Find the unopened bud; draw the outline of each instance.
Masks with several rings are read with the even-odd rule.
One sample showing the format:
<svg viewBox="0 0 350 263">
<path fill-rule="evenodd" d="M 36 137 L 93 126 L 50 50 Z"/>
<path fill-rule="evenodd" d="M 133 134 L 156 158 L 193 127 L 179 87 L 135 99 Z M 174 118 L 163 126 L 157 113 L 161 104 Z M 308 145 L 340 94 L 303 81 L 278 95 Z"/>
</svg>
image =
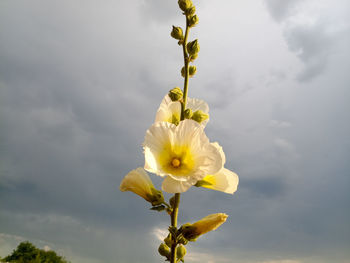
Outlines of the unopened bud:
<svg viewBox="0 0 350 263">
<path fill-rule="evenodd" d="M 177 27 L 173 26 L 173 28 L 171 32 L 171 35 L 174 39 L 181 40 L 183 39 L 183 32 L 181 27 Z"/>
<path fill-rule="evenodd" d="M 196 9 L 195 6 L 191 6 L 193 7 L 187 9 L 185 12 L 185 13 L 187 16 L 191 16 L 195 14 Z"/>
<path fill-rule="evenodd" d="M 179 260 L 183 260 L 183 259 L 186 254 L 186 249 L 184 245 L 180 244 L 177 248 L 176 251 L 178 261 Z"/>
<path fill-rule="evenodd" d="M 191 0 L 179 0 L 178 3 L 179 6 L 182 11 L 186 12 L 186 10 L 187 10 L 193 6 L 193 4 Z"/>
<path fill-rule="evenodd" d="M 182 99 L 183 95 L 183 94 L 182 90 L 178 87 L 175 87 L 175 88 L 169 91 L 168 95 L 172 101 L 177 101 L 181 99 Z"/>
<path fill-rule="evenodd" d="M 209 117 L 209 115 L 205 113 L 201 110 L 198 110 L 194 112 L 192 117 L 191 119 L 196 121 L 196 122 L 200 123 L 208 119 Z"/>
<path fill-rule="evenodd" d="M 184 118 L 187 119 L 191 119 L 192 115 L 193 115 L 193 111 L 189 108 L 187 108 L 184 112 Z"/>
<path fill-rule="evenodd" d="M 193 41 L 188 43 L 186 47 L 187 47 L 187 51 L 191 56 L 198 53 L 200 49 L 200 47 L 197 39 Z"/>
<path fill-rule="evenodd" d="M 194 27 L 197 23 L 198 25 L 199 20 L 197 15 L 192 15 L 194 16 L 189 17 L 188 21 L 189 27 Z"/>
<path fill-rule="evenodd" d="M 168 235 L 164 240 L 165 244 L 169 247 L 171 247 L 173 240 L 172 242 L 171 236 L 169 233 Z"/>
<path fill-rule="evenodd" d="M 195 75 L 197 70 L 196 67 L 197 66 L 190 66 L 189 69 L 189 76 L 191 77 Z"/>
<path fill-rule="evenodd" d="M 181 76 L 185 78 L 185 67 L 182 67 L 181 72 Z"/>
<path fill-rule="evenodd" d="M 194 54 L 189 57 L 190 61 L 191 62 L 192 62 L 198 57 L 198 53 Z"/>
<path fill-rule="evenodd" d="M 126 175 L 122 181 L 120 185 L 120 189 L 122 192 L 126 191 L 130 191 L 140 196 L 150 203 L 154 206 L 162 204 L 164 201 L 163 193 L 155 188 L 152 182 L 147 173 L 143 168 L 140 167 L 134 170 L 133 170 Z"/>
<path fill-rule="evenodd" d="M 225 222 L 228 216 L 226 214 L 222 213 L 218 213 L 216 214 L 212 214 L 207 216 L 193 224 L 188 223 L 183 225 L 179 230 L 180 232 L 183 236 L 185 238 L 189 241 L 195 241 L 199 236 L 204 234 L 210 231 L 216 230 L 217 228 Z"/>
<path fill-rule="evenodd" d="M 196 74 L 197 68 L 196 70 L 196 66 L 189 66 L 188 71 L 190 77 L 192 77 Z M 181 72 L 182 77 L 185 77 L 185 67 L 182 67 Z"/>
<path fill-rule="evenodd" d="M 165 257 L 169 257 L 170 253 L 170 249 L 169 248 L 166 244 L 162 243 L 161 243 L 158 249 L 158 251 L 160 254 L 161 255 Z"/>
</svg>

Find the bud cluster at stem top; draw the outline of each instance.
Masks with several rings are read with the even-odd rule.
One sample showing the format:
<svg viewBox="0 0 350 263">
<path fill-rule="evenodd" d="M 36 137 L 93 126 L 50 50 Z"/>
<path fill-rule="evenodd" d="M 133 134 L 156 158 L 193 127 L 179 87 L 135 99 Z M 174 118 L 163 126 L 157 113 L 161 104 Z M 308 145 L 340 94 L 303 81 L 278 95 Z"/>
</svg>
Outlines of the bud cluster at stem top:
<svg viewBox="0 0 350 263">
<path fill-rule="evenodd" d="M 185 12 L 193 7 L 193 4 L 191 0 L 178 0 L 178 4 L 181 10 Z"/>
</svg>

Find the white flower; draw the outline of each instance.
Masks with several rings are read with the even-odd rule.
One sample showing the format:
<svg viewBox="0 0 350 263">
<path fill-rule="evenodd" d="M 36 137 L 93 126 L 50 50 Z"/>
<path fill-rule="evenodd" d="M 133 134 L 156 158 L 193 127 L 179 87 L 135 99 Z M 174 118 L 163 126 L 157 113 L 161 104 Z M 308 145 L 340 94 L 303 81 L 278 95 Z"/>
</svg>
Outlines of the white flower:
<svg viewBox="0 0 350 263">
<path fill-rule="evenodd" d="M 157 122 L 151 126 L 149 130 L 147 130 L 144 143 L 145 163 L 145 169 L 162 177 L 166 176 L 162 186 L 163 190 L 170 193 L 178 193 L 186 191 L 199 180 L 203 179 L 207 174 L 215 174 L 222 169 L 225 160 L 223 152 L 220 146 L 216 143 L 211 143 L 205 134 L 202 126 L 195 121 L 186 119 L 177 126 L 167 122 Z"/>
<path fill-rule="evenodd" d="M 237 174 L 225 168 L 222 168 L 219 172 L 213 175 L 208 175 L 203 178 L 201 182 L 205 182 L 200 186 L 210 189 L 220 191 L 227 193 L 232 194 L 237 190 L 238 182 L 239 184 L 239 179 Z"/>
<path fill-rule="evenodd" d="M 177 101 L 173 102 L 167 94 L 163 99 L 158 110 L 156 114 L 155 122 L 168 122 L 177 125 L 179 124 L 181 115 L 181 103 Z"/>
<path fill-rule="evenodd" d="M 126 175 L 123 179 L 120 185 L 120 189 L 122 192 L 129 191 L 133 192 L 138 195 L 142 197 L 147 201 L 152 203 L 152 205 L 156 205 L 161 204 L 164 200 L 162 192 L 156 189 L 146 171 L 141 167 L 133 170 Z"/>
<path fill-rule="evenodd" d="M 177 101 L 173 102 L 167 94 L 163 99 L 158 110 L 156 114 L 155 122 L 168 122 L 172 123 L 176 125 L 179 123 L 181 114 L 181 103 Z M 194 112 L 200 109 L 203 113 L 208 114 L 209 112 L 209 108 L 208 104 L 204 101 L 199 99 L 191 98 L 187 98 L 187 104 L 186 108 L 190 109 Z M 201 124 L 205 127 L 209 120 L 209 117 L 208 119 L 203 121 Z"/>
</svg>

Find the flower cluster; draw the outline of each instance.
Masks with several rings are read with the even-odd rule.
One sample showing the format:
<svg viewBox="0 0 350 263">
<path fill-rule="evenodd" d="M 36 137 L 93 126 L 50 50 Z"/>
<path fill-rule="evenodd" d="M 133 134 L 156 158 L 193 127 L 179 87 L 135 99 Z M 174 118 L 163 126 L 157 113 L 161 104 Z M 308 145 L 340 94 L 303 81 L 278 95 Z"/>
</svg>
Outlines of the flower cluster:
<svg viewBox="0 0 350 263">
<path fill-rule="evenodd" d="M 123 180 L 120 187 L 120 191 L 131 191 L 141 196 L 146 200 L 156 204 L 155 199 L 159 193 L 154 187 L 145 170 L 164 178 L 162 185 L 162 190 L 169 193 L 180 193 L 185 192 L 192 186 L 203 187 L 232 194 L 237 190 L 238 180 L 237 174 L 225 168 L 224 166 L 226 158 L 222 148 L 217 142 L 210 142 L 204 130 L 209 118 L 203 121 L 193 118 L 194 114 L 189 119 L 180 120 L 181 110 L 181 101 L 172 101 L 169 95 L 166 95 L 161 103 L 156 115 L 154 124 L 146 131 L 145 139 L 143 145 L 145 160 L 144 170 L 141 168 L 131 171 Z M 203 115 L 208 116 L 209 110 L 207 103 L 202 100 L 188 98 L 187 109 L 193 112 L 199 112 Z M 163 198 L 162 194 L 159 198 Z"/>
<path fill-rule="evenodd" d="M 181 70 L 181 74 L 184 79 L 184 89 L 177 87 L 171 90 L 163 99 L 156 114 L 154 122 L 146 132 L 143 146 L 145 161 L 144 166 L 131 171 L 125 176 L 120 185 L 120 191 L 130 191 L 140 196 L 152 205 L 152 210 L 165 211 L 171 216 L 171 224 L 168 235 L 158 249 L 159 253 L 172 263 L 183 262 L 186 251 L 185 245 L 196 240 L 199 236 L 216 229 L 225 222 L 228 216 L 223 213 L 212 214 L 192 224 L 187 223 L 177 228 L 177 218 L 180 199 L 180 193 L 186 192 L 193 186 L 206 188 L 232 194 L 237 190 L 239 180 L 237 174 L 225 167 L 226 158 L 223 150 L 218 142 L 211 142 L 205 133 L 205 128 L 209 120 L 209 108 L 206 102 L 199 99 L 187 97 L 188 89 L 188 80 L 196 74 L 197 70 L 196 66 L 190 65 L 198 56 L 200 47 L 197 39 L 187 43 L 189 29 L 195 26 L 199 22 L 196 13 L 196 9 L 191 0 L 178 0 L 179 7 L 186 18 L 186 28 L 185 32 L 179 27 L 173 26 L 171 35 L 183 49 L 184 65 Z M 164 199 L 162 191 L 155 188 L 147 172 L 163 177 L 162 190 L 168 193 L 174 193 L 168 204 Z"/>
</svg>

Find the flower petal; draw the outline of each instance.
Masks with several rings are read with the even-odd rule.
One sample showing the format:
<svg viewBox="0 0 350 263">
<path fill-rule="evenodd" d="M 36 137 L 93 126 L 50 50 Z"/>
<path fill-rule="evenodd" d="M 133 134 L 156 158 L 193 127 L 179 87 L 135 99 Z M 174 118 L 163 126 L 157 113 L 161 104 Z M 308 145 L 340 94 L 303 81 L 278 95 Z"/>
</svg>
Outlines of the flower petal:
<svg viewBox="0 0 350 263">
<path fill-rule="evenodd" d="M 166 175 L 155 156 L 161 155 L 164 150 L 164 146 L 174 141 L 173 136 L 176 126 L 170 123 L 166 122 L 157 122 L 152 125 L 147 131 L 145 136 L 145 140 L 143 144 L 144 148 L 145 160 L 145 164 L 144 168 L 148 171 L 156 174 L 162 176 Z"/>
<path fill-rule="evenodd" d="M 197 177 L 197 181 L 203 179 L 206 175 L 210 174 L 214 174 L 221 170 L 223 167 L 225 159 L 225 156 L 222 150 L 222 149 L 218 143 L 210 143 L 206 145 L 206 146 L 202 151 L 195 156 L 196 160 L 195 161 L 198 165 L 197 169 L 201 172 L 204 172 L 205 174 L 201 174 Z"/>
<path fill-rule="evenodd" d="M 181 193 L 187 191 L 190 187 L 194 185 L 196 181 L 195 180 L 192 184 L 190 181 L 180 181 L 176 180 L 169 176 L 167 176 L 164 180 L 162 184 L 162 190 L 169 193 Z"/>
<path fill-rule="evenodd" d="M 205 181 L 211 183 L 210 185 L 205 184 L 201 186 L 210 189 L 220 191 L 227 193 L 232 194 L 237 190 L 238 182 L 239 184 L 239 179 L 237 174 L 225 168 L 223 168 L 217 173 L 213 175 L 208 175 L 202 179 Z"/>
</svg>

